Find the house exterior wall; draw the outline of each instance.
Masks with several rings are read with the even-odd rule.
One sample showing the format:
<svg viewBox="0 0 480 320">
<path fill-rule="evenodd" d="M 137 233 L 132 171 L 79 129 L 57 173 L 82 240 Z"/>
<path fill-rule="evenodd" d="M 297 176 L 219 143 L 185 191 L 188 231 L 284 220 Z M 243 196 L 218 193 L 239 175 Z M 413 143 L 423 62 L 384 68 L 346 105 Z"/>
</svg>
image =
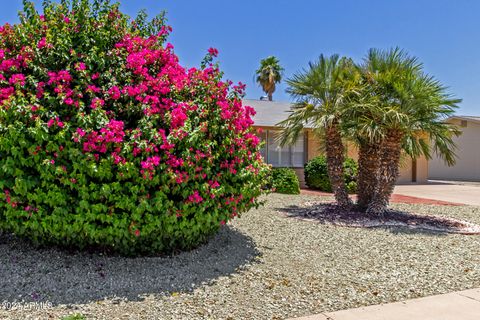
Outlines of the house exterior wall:
<svg viewBox="0 0 480 320">
<path fill-rule="evenodd" d="M 430 163 L 429 179 L 449 180 L 480 181 L 480 122 L 466 120 L 462 125 L 462 119 L 456 119 L 450 119 L 448 122 L 456 125 L 462 130 L 462 134 L 454 139 L 457 146 L 456 152 L 457 156 L 456 163 L 454 166 L 450 167 L 444 163 L 440 157 L 434 156 Z"/>
<path fill-rule="evenodd" d="M 312 159 L 319 155 L 321 152 L 321 147 L 320 140 L 315 137 L 312 131 L 313 130 L 308 129 L 307 131 L 306 129 L 307 141 L 307 158 L 306 156 L 307 161 Z"/>
<path fill-rule="evenodd" d="M 425 157 L 421 157 L 414 162 L 410 157 L 405 157 L 401 164 L 399 177 L 396 184 L 422 183 L 426 183 L 428 178 L 428 174 L 429 162 Z M 317 156 L 322 154 L 321 149 L 321 141 L 315 137 L 311 129 L 307 129 L 305 132 L 306 142 L 306 153 L 305 158 L 307 161 Z M 358 149 L 351 143 L 347 143 L 346 146 L 348 157 L 358 160 Z M 293 168 L 299 178 L 301 187 L 305 187 L 304 170 L 303 168 Z M 412 182 L 413 172 L 413 165 L 416 164 L 416 181 Z M 274 130 L 279 128 L 271 127 L 256 127 L 265 130 Z"/>
<path fill-rule="evenodd" d="M 416 171 L 416 175 L 417 183 L 425 183 L 428 181 L 429 173 L 429 167 L 430 169 L 429 161 L 423 156 L 416 160 L 416 167 L 417 167 Z"/>
</svg>

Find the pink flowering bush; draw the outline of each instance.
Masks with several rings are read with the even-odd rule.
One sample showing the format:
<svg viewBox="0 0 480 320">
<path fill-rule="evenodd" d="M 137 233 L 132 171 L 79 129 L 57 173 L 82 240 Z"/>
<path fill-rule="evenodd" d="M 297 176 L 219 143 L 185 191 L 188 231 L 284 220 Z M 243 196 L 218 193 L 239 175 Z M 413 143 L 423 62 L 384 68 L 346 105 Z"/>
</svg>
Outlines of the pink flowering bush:
<svg viewBox="0 0 480 320">
<path fill-rule="evenodd" d="M 260 159 L 258 138 L 251 129 L 253 109 L 242 105 L 243 85 L 232 86 L 231 82 L 222 80 L 222 74 L 212 61 L 219 51 L 210 49 L 200 68 L 187 69 L 181 66 L 171 44 L 165 43 L 169 30 L 162 15 L 147 23 L 143 13 L 132 21 L 118 10 L 118 5 L 99 0 L 93 2 L 73 0 L 60 4 L 44 1 L 43 14 L 39 14 L 30 3 L 26 3 L 20 24 L 13 26 L 6 24 L 0 28 L 0 230 L 11 232 L 39 243 L 64 245 L 82 248 L 88 246 L 100 247 L 130 255 L 190 249 L 205 241 L 230 219 L 258 205 L 268 168 Z"/>
</svg>

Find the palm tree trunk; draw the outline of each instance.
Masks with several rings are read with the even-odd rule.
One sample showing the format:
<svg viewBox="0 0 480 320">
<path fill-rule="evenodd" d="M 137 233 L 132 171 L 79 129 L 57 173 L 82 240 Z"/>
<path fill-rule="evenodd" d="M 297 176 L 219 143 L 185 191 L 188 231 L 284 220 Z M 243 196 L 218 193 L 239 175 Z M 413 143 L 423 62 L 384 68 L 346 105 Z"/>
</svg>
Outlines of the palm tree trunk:
<svg viewBox="0 0 480 320">
<path fill-rule="evenodd" d="M 270 92 L 268 94 L 268 99 L 269 101 L 273 101 L 273 94 L 274 93 Z"/>
<path fill-rule="evenodd" d="M 357 190 L 357 195 L 358 199 L 357 204 L 359 209 L 363 211 L 367 209 L 369 204 L 372 200 L 377 183 L 377 179 L 380 167 L 379 165 L 380 157 L 380 148 L 378 143 L 365 142 L 367 143 L 361 143 L 359 147 L 358 169 Z"/>
<path fill-rule="evenodd" d="M 367 213 L 378 214 L 383 214 L 387 209 L 390 197 L 393 192 L 395 184 L 399 174 L 399 167 L 401 152 L 401 142 L 404 134 L 397 130 L 390 130 L 385 137 L 381 144 L 380 159 L 380 169 L 377 183 L 372 200 L 368 206 Z"/>
<path fill-rule="evenodd" d="M 338 122 L 336 120 L 326 128 L 326 139 L 325 143 L 326 147 L 326 153 L 328 172 L 329 177 L 337 204 L 341 207 L 346 209 L 350 209 L 352 205 L 352 202 L 348 195 L 344 180 L 344 154 L 345 150 L 338 127 Z"/>
</svg>

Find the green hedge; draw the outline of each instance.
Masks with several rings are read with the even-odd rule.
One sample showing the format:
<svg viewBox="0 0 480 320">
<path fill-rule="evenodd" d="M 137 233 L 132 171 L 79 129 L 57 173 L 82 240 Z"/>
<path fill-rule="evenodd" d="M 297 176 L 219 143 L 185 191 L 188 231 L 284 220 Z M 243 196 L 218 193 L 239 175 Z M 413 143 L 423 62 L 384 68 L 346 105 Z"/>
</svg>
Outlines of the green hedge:
<svg viewBox="0 0 480 320">
<path fill-rule="evenodd" d="M 332 189 L 328 175 L 326 156 L 319 156 L 312 159 L 305 165 L 305 180 L 306 184 L 309 188 L 316 189 L 327 192 L 332 192 Z M 356 182 L 358 170 L 358 166 L 356 162 L 352 158 L 347 158 L 344 163 L 345 179 L 346 186 L 349 193 L 355 193 L 357 186 Z"/>
<path fill-rule="evenodd" d="M 300 194 L 300 186 L 298 178 L 294 170 L 290 168 L 273 168 L 272 173 L 273 187 L 275 192 L 279 193 L 290 194 Z"/>
</svg>

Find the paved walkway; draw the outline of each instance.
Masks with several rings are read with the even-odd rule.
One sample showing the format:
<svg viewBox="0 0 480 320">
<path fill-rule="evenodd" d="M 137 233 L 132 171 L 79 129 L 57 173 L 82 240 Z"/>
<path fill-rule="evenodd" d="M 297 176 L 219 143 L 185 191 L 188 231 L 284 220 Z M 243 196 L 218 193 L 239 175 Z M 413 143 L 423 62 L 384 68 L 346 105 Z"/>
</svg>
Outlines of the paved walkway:
<svg viewBox="0 0 480 320">
<path fill-rule="evenodd" d="M 371 306 L 309 316 L 295 319 L 296 320 L 480 320 L 480 288 L 475 289 L 427 297 L 388 304 Z"/>
<path fill-rule="evenodd" d="M 467 183 L 465 182 L 461 184 L 447 183 L 432 183 L 421 185 L 399 185 L 395 187 L 395 193 L 405 195 L 444 201 L 480 206 L 480 184 L 476 183 Z"/>
</svg>

